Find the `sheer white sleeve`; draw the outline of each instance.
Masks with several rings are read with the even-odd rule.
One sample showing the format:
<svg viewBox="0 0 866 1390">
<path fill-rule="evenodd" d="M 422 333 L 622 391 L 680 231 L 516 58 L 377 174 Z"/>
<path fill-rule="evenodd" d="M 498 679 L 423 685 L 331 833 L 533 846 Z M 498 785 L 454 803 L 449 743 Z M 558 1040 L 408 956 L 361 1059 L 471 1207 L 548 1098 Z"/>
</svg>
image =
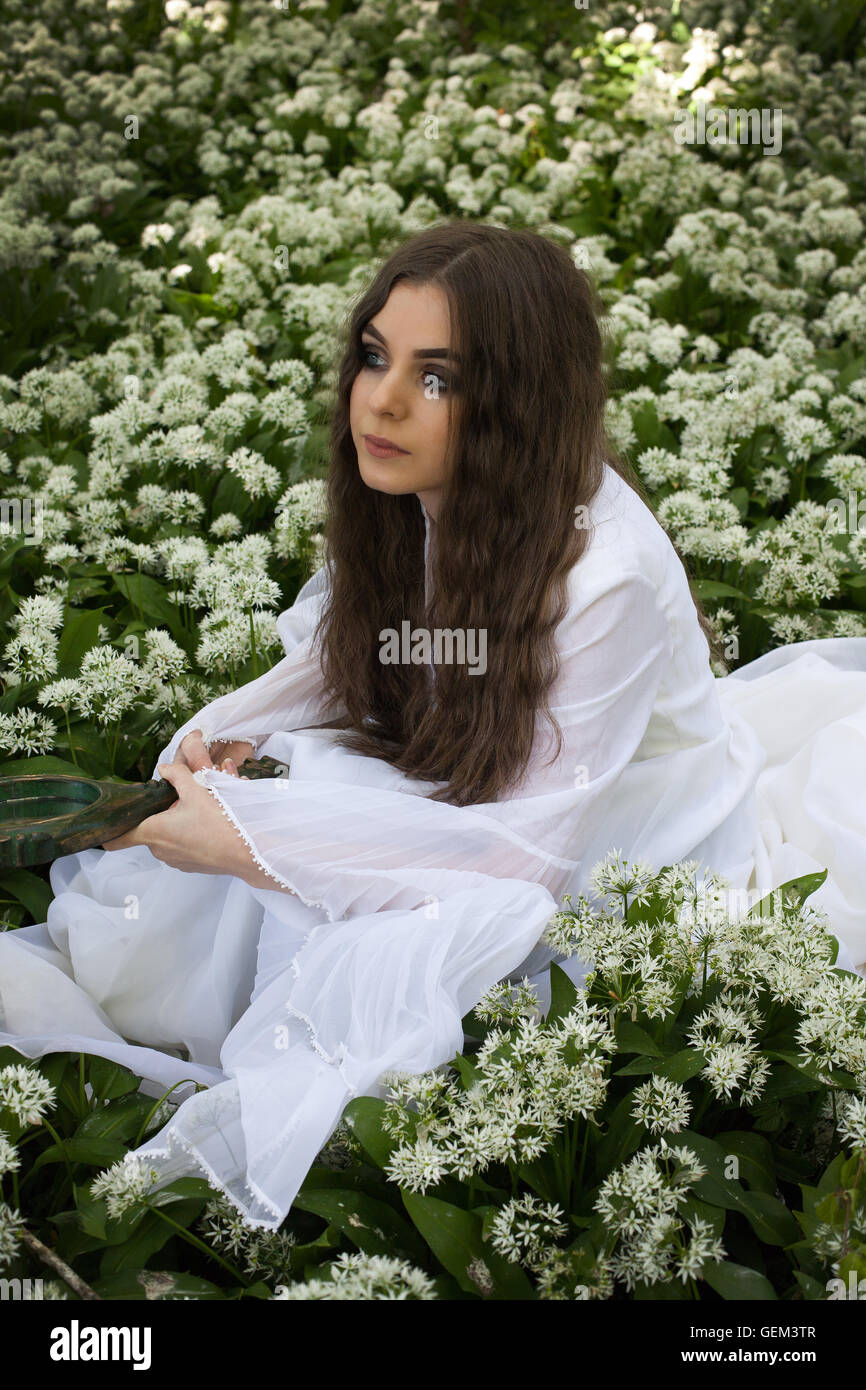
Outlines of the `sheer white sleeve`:
<svg viewBox="0 0 866 1390">
<path fill-rule="evenodd" d="M 238 689 L 214 700 L 181 726 L 157 760 L 157 765 L 173 761 L 180 742 L 192 729 L 201 729 L 208 745 L 216 740 L 247 740 L 257 749 L 268 736 L 278 730 L 312 727 L 326 719 L 336 718 L 342 711 L 335 709 L 326 713 L 320 663 L 314 645 L 315 632 L 327 586 L 327 573 L 322 567 L 301 588 L 294 604 L 278 617 L 277 627 L 286 655 L 267 672 Z"/>
<path fill-rule="evenodd" d="M 600 585 L 593 571 L 559 629 L 561 669 L 553 690 L 553 709 L 563 735 L 562 749 L 553 763 L 545 768 L 544 728 L 539 728 L 524 789 L 497 801 L 462 808 L 430 800 L 424 794 L 442 785 L 405 778 L 383 764 L 375 776 L 358 768 L 358 758 L 342 749 L 316 753 L 306 774 L 303 744 L 299 743 L 289 777 L 267 782 L 244 782 L 213 771 L 198 774 L 242 834 L 260 866 L 309 904 L 325 909 L 331 921 L 392 908 L 411 909 L 460 889 L 481 887 L 491 878 L 538 883 L 555 899 L 566 891 L 589 852 L 603 858 L 607 823 L 623 830 L 623 802 L 615 793 L 646 732 L 656 695 L 672 651 L 669 627 L 650 578 L 641 573 L 608 574 Z M 653 808 L 637 806 L 630 815 L 637 825 Z M 291 724 L 298 728 L 297 707 L 291 708 Z M 612 798 L 618 804 L 613 818 L 607 810 Z"/>
</svg>

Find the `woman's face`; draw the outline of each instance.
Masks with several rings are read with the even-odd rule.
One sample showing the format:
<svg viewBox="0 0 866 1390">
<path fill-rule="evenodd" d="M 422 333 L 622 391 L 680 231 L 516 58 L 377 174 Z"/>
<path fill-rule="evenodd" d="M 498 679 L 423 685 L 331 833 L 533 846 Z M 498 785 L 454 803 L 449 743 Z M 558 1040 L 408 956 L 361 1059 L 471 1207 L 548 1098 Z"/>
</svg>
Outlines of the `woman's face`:
<svg viewBox="0 0 866 1390">
<path fill-rule="evenodd" d="M 443 292 L 432 285 L 419 286 L 401 280 L 393 288 L 383 308 L 371 318 L 361 333 L 362 365 L 352 385 L 350 397 L 350 426 L 362 478 L 369 487 L 396 495 L 415 492 L 435 521 L 443 487 L 447 479 L 445 460 L 446 431 L 456 380 L 456 362 L 449 356 L 450 338 L 448 302 Z M 384 457 L 374 455 L 368 436 L 389 441 L 406 452 Z"/>
</svg>

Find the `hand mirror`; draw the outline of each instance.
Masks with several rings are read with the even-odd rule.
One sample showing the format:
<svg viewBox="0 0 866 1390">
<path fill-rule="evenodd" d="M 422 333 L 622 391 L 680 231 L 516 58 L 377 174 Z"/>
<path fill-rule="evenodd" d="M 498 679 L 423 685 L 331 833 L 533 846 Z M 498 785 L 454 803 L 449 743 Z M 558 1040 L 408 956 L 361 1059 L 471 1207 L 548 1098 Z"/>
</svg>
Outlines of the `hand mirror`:
<svg viewBox="0 0 866 1390">
<path fill-rule="evenodd" d="M 151 815 L 164 811 L 177 799 L 177 792 L 168 782 L 154 779 L 142 784 L 95 780 L 82 776 L 37 773 L 0 778 L 0 869 L 47 863 L 59 857 L 102 844 L 121 835 Z M 238 769 L 239 774 L 254 779 L 274 777 L 284 772 L 286 766 L 267 756 L 260 759 L 248 758 Z"/>
</svg>

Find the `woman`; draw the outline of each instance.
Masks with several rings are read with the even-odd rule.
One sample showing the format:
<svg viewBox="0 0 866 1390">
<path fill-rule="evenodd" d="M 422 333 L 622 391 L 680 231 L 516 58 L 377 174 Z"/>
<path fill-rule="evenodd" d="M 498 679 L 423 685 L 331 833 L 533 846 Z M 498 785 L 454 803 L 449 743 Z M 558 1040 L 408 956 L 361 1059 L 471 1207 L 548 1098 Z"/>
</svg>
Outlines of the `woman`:
<svg viewBox="0 0 866 1390">
<path fill-rule="evenodd" d="M 332 432 L 327 562 L 278 621 L 287 656 L 258 680 L 214 701 L 176 732 L 157 770 L 178 789 L 178 803 L 106 846 L 56 861 L 48 922 L 0 935 L 0 1041 L 31 1057 L 58 1050 L 93 1052 L 129 1065 L 151 1090 L 197 1080 L 209 1088 L 188 1094 L 167 1124 L 137 1151 L 164 1181 L 204 1171 L 254 1224 L 277 1227 L 352 1095 L 385 1093 L 378 1079 L 389 1069 L 417 1072 L 446 1062 L 464 1042 L 461 1020 L 489 987 L 508 974 L 539 976 L 551 954 L 538 940 L 564 892 L 588 891 L 589 870 L 614 847 L 659 867 L 692 857 L 757 896 L 802 871 L 831 867 L 823 898 L 842 941 L 866 958 L 866 887 L 850 892 L 866 850 L 866 821 L 848 781 L 843 844 L 827 841 L 821 807 L 801 793 L 831 791 L 832 776 L 802 762 L 825 739 L 853 759 L 866 747 L 866 639 L 794 644 L 718 681 L 710 669 L 711 632 L 673 546 L 606 440 L 598 307 L 587 279 L 563 249 L 532 233 L 457 222 L 425 230 L 392 254 L 350 316 Z M 250 751 L 275 757 L 288 774 L 268 782 L 242 780 L 236 768 Z"/>
</svg>

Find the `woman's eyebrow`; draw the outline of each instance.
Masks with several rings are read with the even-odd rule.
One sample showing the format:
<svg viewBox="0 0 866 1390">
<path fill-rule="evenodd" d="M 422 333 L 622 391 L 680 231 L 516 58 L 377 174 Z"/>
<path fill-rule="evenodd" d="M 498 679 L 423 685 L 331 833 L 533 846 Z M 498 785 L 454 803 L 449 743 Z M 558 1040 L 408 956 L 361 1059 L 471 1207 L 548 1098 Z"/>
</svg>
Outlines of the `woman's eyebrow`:
<svg viewBox="0 0 866 1390">
<path fill-rule="evenodd" d="M 459 360 L 459 354 L 446 347 L 439 348 L 425 348 L 413 350 L 413 358 L 441 357 Z M 383 334 L 371 324 L 367 324 L 361 332 L 368 332 L 383 344 L 387 346 L 387 341 Z"/>
</svg>

